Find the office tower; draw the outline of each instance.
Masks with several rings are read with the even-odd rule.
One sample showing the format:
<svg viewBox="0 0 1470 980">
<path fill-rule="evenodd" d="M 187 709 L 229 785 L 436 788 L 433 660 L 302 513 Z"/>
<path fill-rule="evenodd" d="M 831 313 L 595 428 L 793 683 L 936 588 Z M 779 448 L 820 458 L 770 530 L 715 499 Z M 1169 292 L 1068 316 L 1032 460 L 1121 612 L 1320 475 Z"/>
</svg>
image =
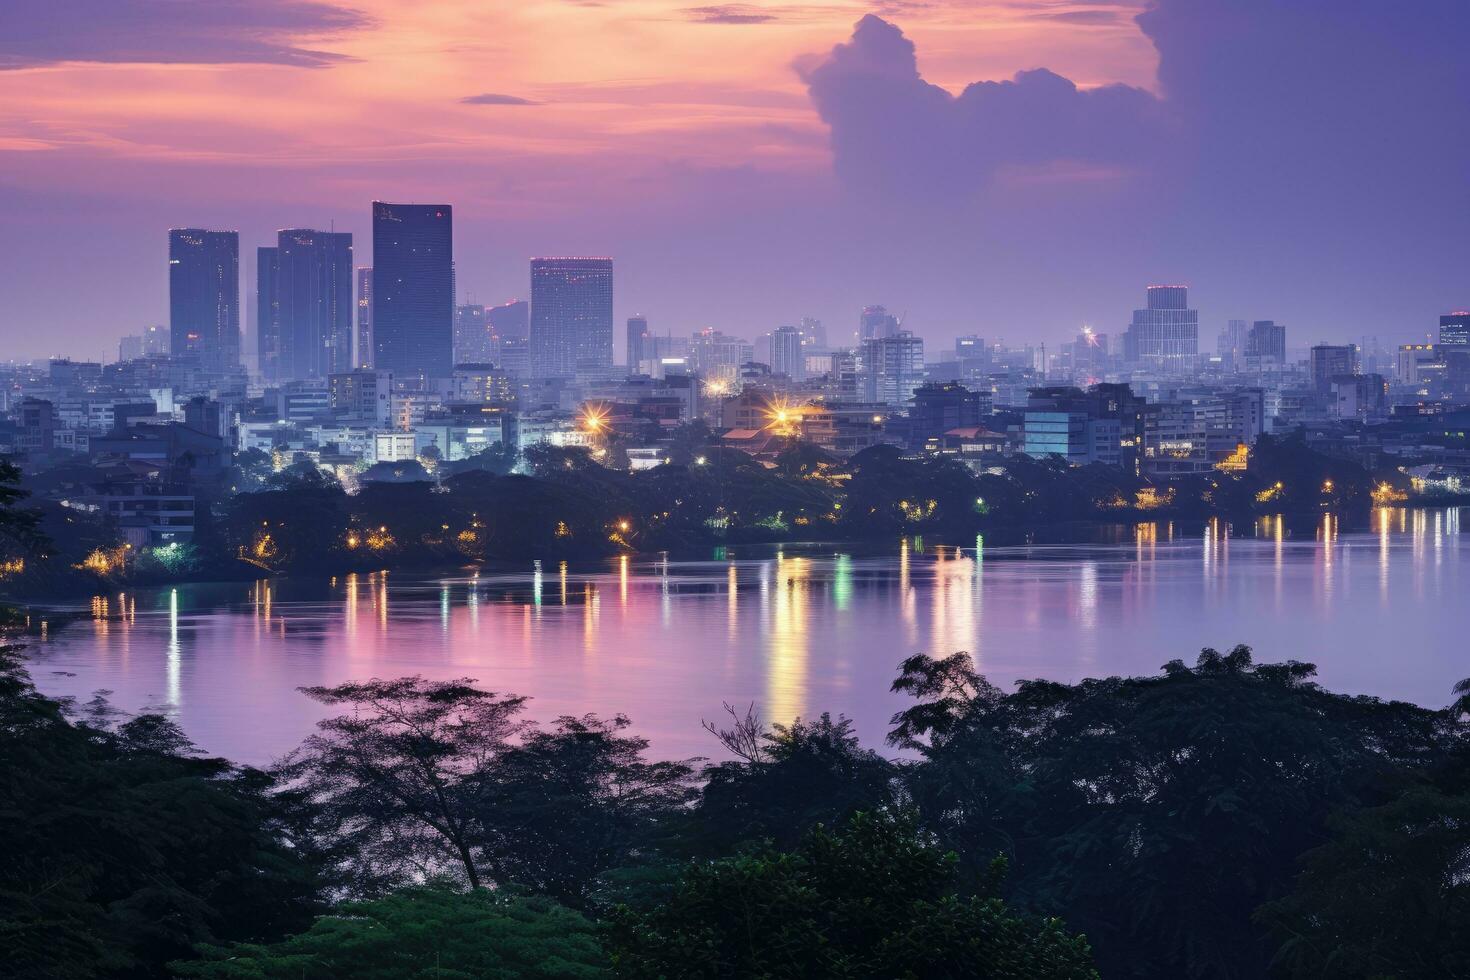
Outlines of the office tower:
<svg viewBox="0 0 1470 980">
<path fill-rule="evenodd" d="M 613 267 L 611 258 L 583 257 L 549 257 L 531 259 L 531 309 L 530 334 L 534 373 L 540 378 L 570 377 L 581 371 L 595 371 L 612 366 Z"/>
<path fill-rule="evenodd" d="M 860 342 L 894 336 L 898 333 L 900 326 L 898 318 L 892 315 L 881 304 L 865 307 L 860 315 L 858 338 Z"/>
<path fill-rule="evenodd" d="M 1470 352 L 1470 312 L 1460 311 L 1440 316 L 1439 321 L 1438 345 L 1449 353 Z"/>
<path fill-rule="evenodd" d="M 477 304 L 456 306 L 454 329 L 454 364 L 483 363 L 494 361 L 494 354 L 490 329 L 485 306 Z"/>
<path fill-rule="evenodd" d="M 1396 377 L 1399 382 L 1409 385 L 1418 385 L 1428 376 L 1432 376 L 1436 373 L 1433 366 L 1443 363 L 1434 345 L 1424 344 L 1409 344 L 1400 346 L 1398 350 Z"/>
<path fill-rule="evenodd" d="M 871 338 L 863 342 L 860 349 L 864 397 L 868 402 L 880 402 L 894 407 L 907 405 L 914 391 L 924 381 L 924 364 L 923 339 L 906 330 L 900 330 L 896 335 Z"/>
<path fill-rule="evenodd" d="M 373 304 L 372 284 L 373 270 L 370 266 L 356 269 L 356 313 L 357 319 L 354 364 L 357 368 L 369 368 L 373 366 L 373 333 L 372 326 Z"/>
<path fill-rule="evenodd" d="M 373 202 L 372 331 L 375 369 L 393 372 L 398 382 L 451 377 L 453 356 L 454 280 L 452 246 L 452 208 L 447 205 L 426 205 Z"/>
<path fill-rule="evenodd" d="M 646 342 L 650 336 L 647 318 L 641 314 L 626 319 L 626 360 L 631 373 L 636 374 L 641 373 L 640 365 L 650 357 L 645 350 Z"/>
<path fill-rule="evenodd" d="M 1072 346 L 1072 365 L 1074 375 L 1094 380 L 1106 370 L 1108 355 L 1108 336 L 1104 334 L 1097 334 L 1089 326 L 1084 326 L 1082 332 L 1077 335 Z"/>
<path fill-rule="evenodd" d="M 277 247 L 257 249 L 257 337 L 262 377 L 273 382 L 327 378 L 330 373 L 351 370 L 353 329 L 352 241 L 350 233 L 323 232 L 311 229 L 287 229 L 278 232 Z"/>
<path fill-rule="evenodd" d="M 233 231 L 213 231 L 189 228 L 169 230 L 170 349 L 175 357 L 198 365 L 211 373 L 221 373 L 239 364 L 240 325 L 239 314 L 239 235 Z"/>
<path fill-rule="evenodd" d="M 257 247 L 255 316 L 256 320 L 257 369 L 261 377 L 269 384 L 281 380 L 280 367 L 279 307 L 278 303 L 279 251 L 277 247 Z"/>
<path fill-rule="evenodd" d="M 1248 345 L 1249 331 L 1247 323 L 1244 319 L 1232 319 L 1227 321 L 1225 329 L 1217 336 L 1217 353 L 1224 358 L 1239 358 L 1244 356 Z"/>
<path fill-rule="evenodd" d="M 381 428 L 390 427 L 392 420 L 392 400 L 393 378 L 392 373 L 366 369 L 358 369 L 347 372 L 333 373 L 328 380 L 329 409 L 338 420 L 357 422 Z"/>
<path fill-rule="evenodd" d="M 1245 351 L 1246 357 L 1257 359 L 1262 363 L 1284 364 L 1286 359 L 1286 327 L 1271 320 L 1256 321 L 1250 326 Z"/>
<path fill-rule="evenodd" d="M 738 378 L 741 365 L 751 361 L 754 355 L 753 346 L 745 340 L 727 335 L 712 328 L 705 328 L 692 337 L 689 349 L 690 364 L 695 371 L 707 379 L 721 378 L 731 380 Z"/>
<path fill-rule="evenodd" d="M 800 381 L 805 379 L 805 353 L 803 347 L 801 331 L 797 327 L 788 325 L 779 327 L 772 332 L 770 341 L 771 353 L 770 363 L 773 374 L 786 376 L 793 381 Z"/>
<path fill-rule="evenodd" d="M 826 329 L 821 319 L 805 316 L 801 318 L 799 329 L 808 353 L 825 353 L 829 350 Z"/>
<path fill-rule="evenodd" d="M 1187 306 L 1187 286 L 1148 286 L 1146 308 L 1134 311 L 1132 320 L 1124 336 L 1124 359 L 1132 363 L 1151 362 L 1160 367 L 1179 369 L 1198 354 L 1198 313 Z"/>
<path fill-rule="evenodd" d="M 1334 379 L 1358 374 L 1358 353 L 1356 345 L 1323 345 L 1313 346 L 1310 350 L 1310 376 L 1313 387 L 1319 392 L 1325 393 L 1330 391 Z"/>
</svg>

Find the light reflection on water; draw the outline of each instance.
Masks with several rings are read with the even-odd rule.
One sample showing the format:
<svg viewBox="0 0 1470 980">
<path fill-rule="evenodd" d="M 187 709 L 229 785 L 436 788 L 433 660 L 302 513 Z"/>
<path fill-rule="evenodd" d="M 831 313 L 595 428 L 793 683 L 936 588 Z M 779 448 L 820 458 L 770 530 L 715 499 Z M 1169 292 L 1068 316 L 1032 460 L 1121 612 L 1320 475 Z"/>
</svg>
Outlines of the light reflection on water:
<svg viewBox="0 0 1470 980">
<path fill-rule="evenodd" d="M 1108 543 L 1000 546 L 981 537 L 965 548 L 908 539 L 886 550 L 804 546 L 728 548 L 713 562 L 627 556 L 587 566 L 557 563 L 552 580 L 541 564 L 423 578 L 402 572 L 132 591 L 92 599 L 89 618 L 35 643 L 33 674 L 45 692 L 83 697 L 107 688 L 120 708 L 169 711 L 206 750 L 259 764 L 296 746 L 320 712 L 294 688 L 374 676 L 474 677 L 490 689 L 533 696 L 531 715 L 543 721 L 565 713 L 627 713 L 661 756 L 704 754 L 715 749 L 698 724 L 721 713 L 721 702 L 756 703 L 771 721 L 828 710 L 853 716 L 865 740 L 877 744 L 900 701 L 887 692 L 896 663 L 913 653 L 969 650 L 992 681 L 1006 685 L 1023 676 L 1070 680 L 1116 673 L 1154 673 L 1167 659 L 1192 659 L 1200 647 L 1250 643 L 1261 660 L 1309 659 L 1330 688 L 1444 705 L 1454 682 L 1470 673 L 1465 642 L 1466 552 L 1461 549 L 1460 510 L 1377 512 L 1362 531 L 1347 531 L 1329 514 L 1312 529 L 1265 517 L 1242 530 L 1215 520 L 1195 529 L 1165 522 L 1139 524 Z"/>
</svg>

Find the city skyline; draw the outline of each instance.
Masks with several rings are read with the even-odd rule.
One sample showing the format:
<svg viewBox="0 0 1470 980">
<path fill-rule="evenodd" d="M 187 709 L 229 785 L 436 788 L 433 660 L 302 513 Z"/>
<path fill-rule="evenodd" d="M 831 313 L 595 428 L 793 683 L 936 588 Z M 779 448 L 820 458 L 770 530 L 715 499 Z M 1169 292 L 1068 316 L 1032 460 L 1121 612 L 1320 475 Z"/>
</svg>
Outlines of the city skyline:
<svg viewBox="0 0 1470 980">
<path fill-rule="evenodd" d="M 141 39 L 134 33 L 163 17 L 156 1 L 126 0 L 80 29 L 51 35 L 34 27 L 51 14 L 25 9 L 0 34 L 0 152 L 8 166 L 0 197 L 13 219 L 0 234 L 0 326 L 19 340 L 10 356 L 95 355 L 164 317 L 168 293 L 156 276 L 166 225 L 238 229 L 249 259 L 283 227 L 334 228 L 368 241 L 368 200 L 445 200 L 461 211 L 456 247 L 460 302 L 488 303 L 526 294 L 523 260 L 533 254 L 611 254 L 619 260 L 617 323 L 638 312 L 681 333 L 704 327 L 753 337 L 802 315 L 846 325 L 853 307 L 885 302 L 935 344 L 969 333 L 1056 344 L 1085 325 L 1119 336 L 1140 283 L 1189 282 L 1209 338 L 1231 317 L 1285 321 L 1299 338 L 1423 340 L 1435 317 L 1468 304 L 1453 230 L 1470 210 L 1470 192 L 1456 169 L 1466 137 L 1439 121 L 1465 103 L 1470 81 L 1457 49 L 1470 25 L 1464 5 L 1435 0 L 1402 19 L 1386 0 L 1355 5 L 1351 16 L 1330 16 L 1325 0 L 1131 4 L 946 3 L 869 12 L 864 5 L 680 8 L 658 2 L 593 8 L 534 3 L 521 15 L 442 0 L 410 12 L 375 0 L 351 11 L 328 3 L 232 3 Z M 230 123 L 218 122 L 212 91 L 238 94 Z M 87 242 L 62 237 L 72 219 L 89 223 Z M 75 304 L 49 302 L 63 284 Z"/>
</svg>

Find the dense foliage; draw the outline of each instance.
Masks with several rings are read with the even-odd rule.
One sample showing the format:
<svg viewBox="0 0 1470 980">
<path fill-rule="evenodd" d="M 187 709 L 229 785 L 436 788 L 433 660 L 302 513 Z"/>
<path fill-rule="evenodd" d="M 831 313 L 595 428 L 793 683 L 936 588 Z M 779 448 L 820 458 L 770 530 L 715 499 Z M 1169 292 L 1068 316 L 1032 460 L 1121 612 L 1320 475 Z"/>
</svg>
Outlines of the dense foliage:
<svg viewBox="0 0 1470 980">
<path fill-rule="evenodd" d="M 765 851 L 688 867 L 667 901 L 643 913 L 622 908 L 613 916 L 610 947 L 619 974 L 630 977 L 768 978 L 844 977 L 903 978 L 1013 978 L 1017 980 L 1084 980 L 1096 977 L 1085 939 L 1069 935 L 1059 921 L 1021 918 L 998 898 L 961 893 L 957 862 L 907 821 L 858 813 L 841 833 L 816 826 L 793 852 Z"/>
<path fill-rule="evenodd" d="M 1166 665 L 1160 676 L 1021 684 L 1009 694 L 985 682 L 964 654 L 906 659 L 893 686 L 912 700 L 893 720 L 894 760 L 861 746 L 842 717 L 766 726 L 752 709 L 707 726 L 732 758 L 712 763 L 654 762 L 622 718 L 564 717 L 542 726 L 525 720 L 523 699 L 480 690 L 472 681 L 374 680 L 305 692 L 338 710 L 297 753 L 266 774 L 201 757 L 171 723 L 152 714 L 125 719 L 102 702 L 58 703 L 40 696 L 10 653 L 0 679 L 0 975 L 22 978 L 595 976 L 1093 977 L 1470 978 L 1470 683 L 1445 711 L 1324 692 L 1303 663 L 1257 664 L 1243 648 Z"/>
<path fill-rule="evenodd" d="M 588 980 L 608 975 L 607 961 L 592 922 L 550 900 L 479 890 L 468 893 L 433 887 L 412 887 L 375 900 L 347 902 L 314 922 L 308 930 L 275 943 L 201 947 L 199 959 L 173 964 L 176 976 L 201 980 L 385 980 Z"/>
</svg>

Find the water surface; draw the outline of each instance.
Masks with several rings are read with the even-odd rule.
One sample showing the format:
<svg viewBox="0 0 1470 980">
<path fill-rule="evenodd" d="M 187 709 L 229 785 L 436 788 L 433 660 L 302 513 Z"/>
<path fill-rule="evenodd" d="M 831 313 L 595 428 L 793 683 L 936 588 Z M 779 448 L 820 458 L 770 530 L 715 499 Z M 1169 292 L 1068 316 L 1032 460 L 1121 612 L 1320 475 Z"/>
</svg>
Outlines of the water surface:
<svg viewBox="0 0 1470 980">
<path fill-rule="evenodd" d="M 992 682 L 1151 673 L 1174 657 L 1192 662 L 1201 646 L 1252 645 L 1258 659 L 1314 661 L 1328 688 L 1443 706 L 1455 681 L 1470 674 L 1467 554 L 1459 510 L 1375 511 L 1370 526 L 1350 533 L 1332 517 L 1290 530 L 1279 520 L 1188 528 L 1162 523 L 1091 533 L 1085 542 L 998 546 L 983 539 L 940 546 L 915 539 L 874 548 L 811 546 L 733 549 L 699 562 L 635 556 L 587 566 L 552 564 L 428 577 L 395 573 L 146 590 L 95 597 L 85 618 L 32 645 L 33 675 L 44 692 L 84 697 L 105 688 L 119 708 L 167 711 L 206 751 L 260 764 L 295 747 L 322 712 L 295 688 L 377 676 L 473 677 L 492 690 L 532 696 L 530 716 L 543 721 L 568 713 L 627 714 L 660 756 L 709 755 L 717 748 L 699 722 L 719 716 L 722 702 L 756 703 L 768 720 L 827 711 L 851 715 L 866 742 L 878 744 L 901 700 L 887 692 L 898 661 L 916 652 L 970 651 Z"/>
</svg>

